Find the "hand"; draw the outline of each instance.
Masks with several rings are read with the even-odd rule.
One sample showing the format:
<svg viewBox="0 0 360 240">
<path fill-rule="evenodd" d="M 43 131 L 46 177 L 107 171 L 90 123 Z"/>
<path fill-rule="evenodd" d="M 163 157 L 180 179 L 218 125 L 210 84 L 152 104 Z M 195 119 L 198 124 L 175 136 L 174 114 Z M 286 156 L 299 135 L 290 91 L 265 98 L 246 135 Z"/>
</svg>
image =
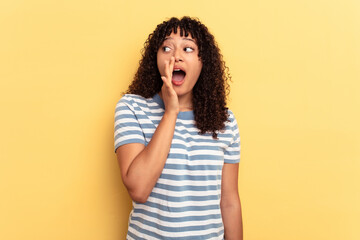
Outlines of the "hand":
<svg viewBox="0 0 360 240">
<path fill-rule="evenodd" d="M 165 112 L 172 112 L 178 114 L 179 112 L 179 104 L 178 97 L 172 85 L 172 74 L 174 66 L 175 61 L 175 57 L 171 57 L 169 61 L 165 61 L 165 76 L 161 76 L 162 82 L 163 80 L 163 85 L 161 89 L 161 93 L 165 106 Z"/>
</svg>

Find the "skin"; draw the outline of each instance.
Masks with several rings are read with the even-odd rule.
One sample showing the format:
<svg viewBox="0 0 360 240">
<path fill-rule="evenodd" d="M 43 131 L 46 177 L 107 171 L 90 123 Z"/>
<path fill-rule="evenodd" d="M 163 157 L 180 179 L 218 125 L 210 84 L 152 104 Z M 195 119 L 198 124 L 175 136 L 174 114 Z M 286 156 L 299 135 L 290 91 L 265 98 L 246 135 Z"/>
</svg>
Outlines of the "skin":
<svg viewBox="0 0 360 240">
<path fill-rule="evenodd" d="M 192 109 L 192 90 L 201 72 L 202 67 L 202 63 L 198 56 L 198 48 L 195 41 L 190 35 L 181 37 L 179 29 L 176 34 L 172 33 L 164 42 L 158 51 L 157 58 L 158 68 L 163 80 L 163 85 L 159 94 L 164 102 L 165 106 L 165 112 L 150 142 L 146 147 L 142 144 L 136 143 L 126 144 L 119 147 L 116 152 L 117 157 L 120 167 L 122 180 L 129 193 L 130 197 L 136 202 L 145 203 L 162 172 L 164 166 L 169 152 L 174 133 L 177 116 L 180 111 L 187 111 Z M 222 173 L 222 179 L 221 200 L 220 204 L 224 225 L 226 240 L 242 240 L 242 226 L 241 207 L 238 192 L 238 164 L 226 164 L 225 162 Z M 172 77 L 173 69 L 178 67 L 184 69 L 186 73 L 185 80 L 180 86 L 172 84 Z"/>
<path fill-rule="evenodd" d="M 222 177 L 221 198 L 220 205 L 224 226 L 225 240 L 243 240 L 243 231 L 242 218 L 241 205 L 238 192 L 238 170 L 239 164 L 231 164 L 225 163 L 223 167 L 222 173 Z"/>
<path fill-rule="evenodd" d="M 202 62 L 198 56 L 199 52 L 196 42 L 190 35 L 188 37 L 180 36 L 180 29 L 178 29 L 177 34 L 171 33 L 170 36 L 166 37 L 163 43 L 157 53 L 157 62 L 158 68 L 165 86 L 170 93 L 174 90 L 178 98 L 178 100 L 180 111 L 192 109 L 192 90 L 198 79 L 202 68 Z M 180 68 L 186 72 L 184 83 L 179 86 L 171 83 L 173 69 L 177 68 Z M 167 93 L 163 88 L 159 96 L 163 97 L 162 94 Z M 173 101 L 176 102 L 176 98 L 175 95 Z M 173 62 L 172 56 L 176 60 Z"/>
</svg>

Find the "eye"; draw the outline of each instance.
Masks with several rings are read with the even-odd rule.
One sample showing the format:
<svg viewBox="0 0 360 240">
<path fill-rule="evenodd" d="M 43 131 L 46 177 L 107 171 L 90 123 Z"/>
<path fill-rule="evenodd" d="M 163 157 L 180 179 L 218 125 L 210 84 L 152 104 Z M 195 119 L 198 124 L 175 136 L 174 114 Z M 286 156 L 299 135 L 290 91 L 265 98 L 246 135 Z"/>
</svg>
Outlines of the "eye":
<svg viewBox="0 0 360 240">
<path fill-rule="evenodd" d="M 193 52 L 194 50 L 194 49 L 190 47 L 186 47 L 184 48 L 185 52 Z"/>
<path fill-rule="evenodd" d="M 172 49 L 171 48 L 166 46 L 164 46 L 163 49 L 163 51 L 168 52 Z"/>
</svg>

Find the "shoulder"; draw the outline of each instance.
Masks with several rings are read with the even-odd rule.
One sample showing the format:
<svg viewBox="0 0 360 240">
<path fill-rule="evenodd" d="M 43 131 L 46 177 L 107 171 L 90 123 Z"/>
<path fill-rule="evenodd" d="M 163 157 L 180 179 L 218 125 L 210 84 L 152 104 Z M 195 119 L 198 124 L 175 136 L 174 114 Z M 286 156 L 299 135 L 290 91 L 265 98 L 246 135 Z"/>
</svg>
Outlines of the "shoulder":
<svg viewBox="0 0 360 240">
<path fill-rule="evenodd" d="M 228 119 L 225 124 L 226 128 L 235 129 L 239 126 L 237 126 L 237 121 L 235 116 L 233 112 L 229 109 L 227 110 L 228 114 Z"/>
<path fill-rule="evenodd" d="M 143 103 L 141 102 L 146 102 L 147 99 L 139 95 L 133 94 L 126 94 L 124 95 L 118 100 L 117 105 L 120 104 L 133 105 L 133 104 L 138 102 Z"/>
<path fill-rule="evenodd" d="M 220 139 L 222 139 L 229 143 L 235 138 L 239 135 L 239 131 L 237 121 L 235 117 L 235 114 L 229 109 L 228 108 L 227 113 L 228 117 L 224 124 L 225 124 L 225 127 L 221 130 L 218 133 L 219 140 Z"/>
<path fill-rule="evenodd" d="M 228 109 L 227 111 L 228 115 L 228 119 L 229 121 L 233 121 L 235 118 L 235 116 L 232 110 Z"/>
<path fill-rule="evenodd" d="M 124 106 L 129 108 L 132 109 L 139 107 L 145 107 L 149 106 L 153 102 L 153 98 L 145 98 L 142 96 L 134 94 L 125 94 L 119 99 L 116 105 L 116 108 L 123 107 L 125 107 Z"/>
</svg>

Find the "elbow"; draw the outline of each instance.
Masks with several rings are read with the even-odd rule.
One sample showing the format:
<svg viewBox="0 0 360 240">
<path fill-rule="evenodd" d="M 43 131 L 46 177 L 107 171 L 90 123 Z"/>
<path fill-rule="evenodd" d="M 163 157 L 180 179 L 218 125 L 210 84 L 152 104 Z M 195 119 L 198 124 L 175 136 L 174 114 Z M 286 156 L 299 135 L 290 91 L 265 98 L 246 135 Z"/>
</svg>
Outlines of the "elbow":
<svg viewBox="0 0 360 240">
<path fill-rule="evenodd" d="M 131 182 L 127 180 L 129 179 L 123 178 L 123 182 L 125 186 L 127 189 L 128 193 L 132 200 L 138 203 L 145 203 L 147 200 L 152 190 L 152 187 L 151 189 L 146 186 L 144 186 L 144 183 L 138 182 Z"/>
<path fill-rule="evenodd" d="M 146 203 L 147 199 L 148 198 L 142 197 L 144 196 L 132 195 L 130 193 L 130 197 L 133 198 L 131 199 L 137 203 Z"/>
<path fill-rule="evenodd" d="M 130 190 L 128 191 L 130 196 L 132 200 L 138 203 L 145 203 L 147 200 L 149 196 L 149 194 L 148 194 L 143 191 L 134 191 L 134 190 L 132 191 Z"/>
</svg>

